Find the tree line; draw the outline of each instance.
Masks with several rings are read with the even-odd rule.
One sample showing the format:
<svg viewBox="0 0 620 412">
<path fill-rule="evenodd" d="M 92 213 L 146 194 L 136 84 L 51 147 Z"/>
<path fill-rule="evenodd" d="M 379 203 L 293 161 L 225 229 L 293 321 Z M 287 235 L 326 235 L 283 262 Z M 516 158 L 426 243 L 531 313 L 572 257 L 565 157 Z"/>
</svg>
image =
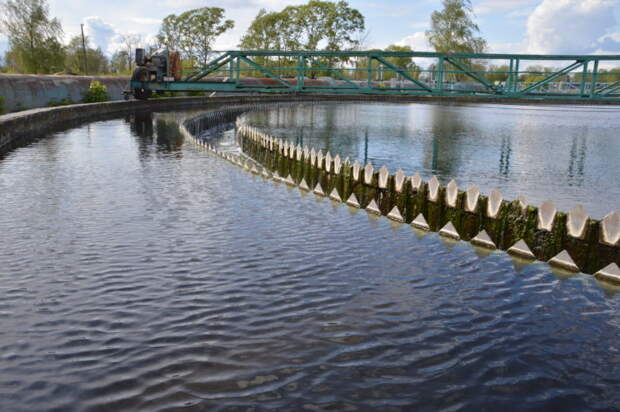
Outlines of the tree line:
<svg viewBox="0 0 620 412">
<path fill-rule="evenodd" d="M 217 38 L 233 28 L 236 22 L 226 18 L 224 9 L 216 7 L 203 7 L 165 16 L 154 40 L 149 44 L 142 35 L 126 34 L 120 36 L 122 47 L 109 57 L 100 49 L 92 46 L 88 37 L 74 36 L 65 44 L 63 40 L 64 33 L 60 21 L 50 16 L 47 0 L 0 0 L 0 30 L 9 40 L 9 48 L 4 57 L 0 70 L 21 73 L 127 74 L 132 72 L 135 47 L 144 47 L 148 54 L 162 47 L 181 52 L 185 69 L 203 66 L 209 61 Z M 277 11 L 260 9 L 239 42 L 238 47 L 243 50 L 319 50 L 334 51 L 367 50 L 369 33 L 366 29 L 365 16 L 345 1 L 310 0 L 305 4 L 289 6 Z M 488 50 L 487 43 L 480 35 L 480 30 L 474 20 L 473 9 L 470 0 L 442 0 L 442 8 L 432 13 L 426 37 L 429 44 L 435 51 L 449 53 L 482 53 Z M 370 66 L 382 80 L 388 80 L 396 74 L 388 69 L 383 75 L 381 65 L 376 62 L 369 63 L 362 58 L 318 58 L 310 63 L 311 75 L 330 75 L 317 67 L 336 67 L 350 77 L 364 79 L 367 75 L 366 67 Z M 508 66 L 490 66 L 483 61 L 467 60 L 464 62 L 494 82 L 505 82 L 508 77 Z M 406 71 L 411 77 L 419 77 L 422 70 L 410 57 L 391 57 L 389 63 Z M 548 67 L 532 66 L 519 76 L 519 81 L 536 82 L 554 70 Z M 257 63 L 266 67 L 294 67 L 296 62 L 284 57 L 256 57 Z M 617 80 L 618 70 L 601 73 L 598 81 Z M 410 46 L 393 44 L 383 50 L 405 52 L 412 51 Z M 459 81 L 465 79 L 464 74 L 447 74 L 447 81 Z M 556 81 L 575 80 L 577 74 L 570 77 L 559 77 Z M 246 75 L 262 75 L 247 68 Z M 426 71 L 435 69 L 432 64 Z"/>
<path fill-rule="evenodd" d="M 123 47 L 109 57 L 100 49 L 92 46 L 88 37 L 75 36 L 65 44 L 63 40 L 64 32 L 59 20 L 50 16 L 47 0 L 7 0 L 0 3 L 0 30 L 9 39 L 9 49 L 4 56 L 3 71 L 26 73 L 127 73 L 132 70 L 134 48 L 141 46 L 150 51 L 164 47 L 181 52 L 186 66 L 199 66 L 207 63 L 214 43 L 217 38 L 235 26 L 234 21 L 225 18 L 225 10 L 217 7 L 204 7 L 165 17 L 153 44 L 147 44 L 141 35 L 126 34 L 122 36 Z M 363 14 L 343 0 L 335 1 L 311 0 L 306 4 L 286 7 L 279 11 L 260 10 L 237 45 L 242 49 L 276 50 L 324 50 L 335 51 L 364 49 L 368 35 Z M 429 42 L 439 51 L 482 51 L 486 43 L 480 38 L 474 36 L 478 29 L 470 18 L 471 5 L 469 0 L 443 0 L 444 10 L 432 14 L 432 28 L 428 33 Z M 392 63 L 400 67 L 413 67 L 411 59 L 397 58 Z M 409 51 L 409 46 L 390 45 L 386 50 Z M 332 65 L 340 62 L 330 60 L 324 63 Z M 456 26 L 460 27 L 456 32 L 452 29 Z"/>
<path fill-rule="evenodd" d="M 117 53 L 110 58 L 99 48 L 91 47 L 89 38 L 78 36 L 72 37 L 65 45 L 63 41 L 64 32 L 60 21 L 56 18 L 51 18 L 46 0 L 8 0 L 0 4 L 0 31 L 9 39 L 9 49 L 3 57 L 1 69 L 5 71 L 20 73 L 45 74 L 60 72 L 82 74 L 86 72 L 93 74 L 118 73 L 125 72 L 128 64 L 128 58 L 124 57 L 122 51 Z"/>
</svg>

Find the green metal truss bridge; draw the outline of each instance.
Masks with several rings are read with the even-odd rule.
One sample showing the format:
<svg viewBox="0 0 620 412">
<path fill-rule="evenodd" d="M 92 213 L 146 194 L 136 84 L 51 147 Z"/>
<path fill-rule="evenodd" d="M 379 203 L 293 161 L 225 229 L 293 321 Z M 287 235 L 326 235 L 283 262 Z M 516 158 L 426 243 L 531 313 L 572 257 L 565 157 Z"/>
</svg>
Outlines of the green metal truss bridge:
<svg viewBox="0 0 620 412">
<path fill-rule="evenodd" d="M 318 51 L 237 51 L 213 52 L 216 56 L 203 67 L 184 73 L 172 73 L 168 64 L 164 69 L 132 76 L 131 90 L 163 92 L 219 92 L 369 95 L 443 96 L 552 100 L 559 99 L 607 101 L 620 101 L 620 55 L 537 55 L 515 54 L 450 54 L 427 52 L 348 51 L 340 52 Z M 169 57 L 167 50 L 163 55 Z"/>
</svg>

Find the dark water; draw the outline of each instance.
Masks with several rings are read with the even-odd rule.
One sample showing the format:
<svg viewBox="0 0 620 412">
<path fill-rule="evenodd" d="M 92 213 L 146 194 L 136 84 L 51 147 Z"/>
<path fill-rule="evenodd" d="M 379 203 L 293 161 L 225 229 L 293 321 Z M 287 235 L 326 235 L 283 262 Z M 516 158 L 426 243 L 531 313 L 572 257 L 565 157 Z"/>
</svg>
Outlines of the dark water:
<svg viewBox="0 0 620 412">
<path fill-rule="evenodd" d="M 94 123 L 55 135 L 13 151 L 0 162 L 0 411 L 251 410 L 611 410 L 620 408 L 620 294 L 586 275 L 559 277 L 541 262 L 523 267 L 501 252 L 485 256 L 465 243 L 447 243 L 434 234 L 423 235 L 404 225 L 398 225 L 251 175 L 222 160 L 182 142 L 168 114 Z"/>
<path fill-rule="evenodd" d="M 613 210 L 620 210 L 620 133 L 620 107 L 525 106 L 505 105 L 449 105 L 417 104 L 333 104 L 291 106 L 249 114 L 249 123 L 281 137 L 290 136 L 293 141 L 364 162 L 370 160 L 377 168 L 386 163 L 393 173 L 399 167 L 411 174 L 418 172 L 427 178 L 435 173 L 445 184 L 454 177 L 464 190 L 469 184 L 477 184 L 485 194 L 496 188 L 512 200 L 523 194 L 531 205 L 537 205 L 548 199 L 553 200 L 560 210 L 568 211 L 581 202 L 592 216 L 600 218 Z"/>
</svg>

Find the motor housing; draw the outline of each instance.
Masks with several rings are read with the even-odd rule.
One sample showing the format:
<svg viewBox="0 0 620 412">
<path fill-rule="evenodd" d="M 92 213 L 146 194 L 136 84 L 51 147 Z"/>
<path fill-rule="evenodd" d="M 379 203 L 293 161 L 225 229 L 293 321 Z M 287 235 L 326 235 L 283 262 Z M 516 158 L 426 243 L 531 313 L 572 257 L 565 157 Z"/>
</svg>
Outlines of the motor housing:
<svg viewBox="0 0 620 412">
<path fill-rule="evenodd" d="M 137 66 L 132 75 L 131 81 L 144 83 L 149 82 L 168 82 L 181 80 L 182 65 L 179 53 L 165 49 L 159 50 L 150 56 L 147 56 L 144 48 L 137 48 L 135 52 L 135 62 Z M 151 95 L 153 91 L 143 85 L 139 88 L 132 84 L 131 93 L 138 99 L 148 99 Z"/>
</svg>

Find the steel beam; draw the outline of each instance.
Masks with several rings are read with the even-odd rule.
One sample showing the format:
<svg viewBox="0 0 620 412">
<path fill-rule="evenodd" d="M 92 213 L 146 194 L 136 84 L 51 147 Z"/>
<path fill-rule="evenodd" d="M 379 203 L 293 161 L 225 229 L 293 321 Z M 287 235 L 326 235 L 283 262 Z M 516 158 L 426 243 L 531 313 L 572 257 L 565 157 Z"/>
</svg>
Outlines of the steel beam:
<svg viewBox="0 0 620 412">
<path fill-rule="evenodd" d="M 593 57 L 601 61 L 609 61 L 607 60 L 619 61 L 619 55 L 599 55 L 593 56 L 575 55 L 545 55 L 523 54 L 493 54 L 471 53 L 448 53 L 426 52 L 395 52 L 373 51 L 279 51 L 257 50 L 244 50 L 242 51 L 229 51 L 225 53 L 241 53 L 246 56 L 275 56 L 292 57 L 301 55 L 327 57 L 373 57 L 377 56 L 384 57 L 423 57 L 430 58 L 449 57 L 455 59 L 507 60 L 513 58 L 517 58 L 521 60 L 543 60 L 554 61 L 565 60 L 574 61 L 586 59 L 593 60 Z"/>
<path fill-rule="evenodd" d="M 620 67 L 620 56 L 529 55 L 517 54 L 448 54 L 428 52 L 334 51 L 285 51 L 245 50 L 223 52 L 202 68 L 192 72 L 181 81 L 131 82 L 132 87 L 142 87 L 153 90 L 170 91 L 204 91 L 286 93 L 318 93 L 435 96 L 440 95 L 542 99 L 617 100 L 620 80 L 606 85 L 598 86 L 599 64 L 616 62 Z M 525 61 L 573 61 L 565 67 L 548 74 L 541 80 L 519 90 L 520 65 Z M 485 77 L 486 71 L 477 71 L 464 61 L 473 59 L 509 61 L 508 75 L 503 87 L 496 86 Z M 433 74 L 435 84 L 428 84 L 416 78 L 404 68 L 396 66 L 389 60 L 398 57 L 416 58 L 420 57 L 437 59 L 435 67 L 420 72 Z M 374 86 L 374 74 L 377 70 L 373 64 L 411 83 L 411 87 L 400 86 L 387 89 Z M 562 76 L 569 74 L 582 66 L 581 79 L 574 91 L 546 90 L 545 86 Z M 445 76 L 449 73 L 461 74 L 473 80 L 468 83 L 477 86 L 459 90 L 444 91 Z M 309 84 L 304 79 L 311 65 L 316 70 L 327 72 L 339 84 Z M 331 59 L 353 58 L 367 62 L 367 67 L 352 65 L 339 68 L 321 61 L 326 58 Z M 245 83 L 243 79 L 249 71 L 258 71 L 260 75 L 274 80 L 277 84 L 262 85 Z M 222 82 L 209 81 L 209 75 L 225 69 L 228 81 Z M 273 67 L 258 63 L 255 58 L 277 58 L 281 61 Z M 349 73 L 365 73 L 366 78 L 359 82 L 350 78 Z M 296 85 L 282 77 L 282 73 L 292 73 L 296 78 Z"/>
<path fill-rule="evenodd" d="M 511 92 L 515 93 L 518 91 L 519 79 L 520 61 L 519 57 L 515 59 L 515 64 L 513 78 L 514 79 L 513 86 Z"/>
<path fill-rule="evenodd" d="M 599 96 L 607 96 L 611 94 L 620 89 L 620 81 L 618 81 L 611 85 L 606 87 L 604 92 L 599 94 L 601 95 Z"/>
<path fill-rule="evenodd" d="M 132 81 L 129 85 L 133 88 L 142 87 L 157 91 L 184 92 L 193 91 L 216 92 L 257 92 L 273 94 L 292 93 L 296 92 L 306 94 L 320 93 L 325 94 L 336 94 L 345 95 L 360 94 L 401 96 L 405 95 L 414 96 L 430 96 L 438 94 L 418 89 L 399 89 L 335 88 L 328 86 L 307 86 L 299 92 L 294 88 L 284 88 L 278 85 L 267 85 L 243 84 L 237 85 L 234 81 L 216 82 L 201 81 L 197 82 L 144 82 Z M 521 98 L 532 100 L 584 100 L 577 94 L 539 94 L 531 93 L 523 96 L 511 94 L 502 97 Z M 497 98 L 502 96 L 490 94 L 479 94 L 456 91 L 449 96 L 456 97 L 470 97 L 474 95 L 480 98 Z M 620 97 L 614 95 L 603 99 L 607 101 L 620 102 Z M 608 90 L 609 94 L 620 88 L 620 83 L 612 90 Z"/>
<path fill-rule="evenodd" d="M 400 68 L 383 59 L 383 58 L 377 55 L 376 60 L 388 67 L 394 71 L 407 79 L 417 85 L 424 90 L 431 92 L 433 91 L 429 86 L 419 81 L 411 76 Z"/>
<path fill-rule="evenodd" d="M 343 81 L 355 87 L 356 88 L 360 88 L 360 86 L 359 85 L 354 83 L 343 75 L 336 69 L 325 66 L 319 62 L 314 59 L 313 57 L 307 56 L 308 57 L 304 57 L 313 63 L 317 65 L 321 70 L 328 71 L 333 74 L 338 78 Z"/>
<path fill-rule="evenodd" d="M 243 55 L 239 55 L 238 58 L 245 62 L 259 71 L 265 74 L 266 76 L 275 80 L 283 85 L 288 88 L 294 87 L 289 83 L 285 81 L 280 77 L 274 74 L 268 69 L 259 65 L 245 56 Z"/>
<path fill-rule="evenodd" d="M 297 76 L 297 91 L 299 91 L 303 90 L 304 86 L 305 76 L 305 67 L 306 57 L 302 55 L 300 55 L 299 57 L 298 55 Z"/>
<path fill-rule="evenodd" d="M 620 88 L 620 80 L 619 80 L 607 85 L 600 89 L 596 91 L 596 94 L 599 95 L 604 96 Z"/>
<path fill-rule="evenodd" d="M 445 56 L 444 58 L 443 56 L 439 58 L 435 82 L 435 89 L 439 91 L 439 94 L 443 94 L 444 90 L 444 76 L 445 60 Z"/>
<path fill-rule="evenodd" d="M 494 92 L 498 92 L 497 88 L 475 72 L 459 62 L 450 57 L 446 57 L 445 60 L 449 63 L 461 70 L 461 73 L 465 74 L 483 85 Z"/>
<path fill-rule="evenodd" d="M 542 80 L 520 91 L 521 94 L 526 94 L 533 90 L 537 89 L 552 81 L 557 78 L 567 74 L 576 69 L 585 63 L 582 61 L 577 61 L 559 71 L 554 73 Z"/>
<path fill-rule="evenodd" d="M 598 71 L 599 61 L 595 59 L 592 75 L 590 89 L 590 97 L 592 100 L 595 96 L 595 92 L 598 75 Z"/>
<path fill-rule="evenodd" d="M 588 71 L 588 61 L 583 62 L 583 69 L 580 84 L 580 95 L 584 97 L 586 84 L 586 79 Z"/>
<path fill-rule="evenodd" d="M 225 59 L 229 57 L 230 53 L 226 52 L 207 64 L 204 68 L 199 69 L 191 73 L 183 79 L 186 81 L 192 81 L 196 80 L 196 77 L 200 76 L 199 78 L 204 77 L 221 67 L 220 61 Z M 212 69 L 213 66 L 217 66 L 217 69 Z"/>
</svg>

